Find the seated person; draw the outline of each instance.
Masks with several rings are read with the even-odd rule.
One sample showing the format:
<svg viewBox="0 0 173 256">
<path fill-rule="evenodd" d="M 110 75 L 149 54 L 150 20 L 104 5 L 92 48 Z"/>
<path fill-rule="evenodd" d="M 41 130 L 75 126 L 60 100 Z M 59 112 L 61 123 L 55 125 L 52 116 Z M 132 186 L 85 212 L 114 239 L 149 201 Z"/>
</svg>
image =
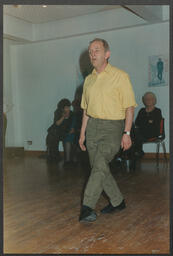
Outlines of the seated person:
<svg viewBox="0 0 173 256">
<path fill-rule="evenodd" d="M 75 121 L 75 134 L 73 144 L 73 162 L 76 164 L 80 163 L 81 158 L 80 154 L 81 152 L 81 150 L 79 146 L 79 142 L 80 131 L 81 127 L 82 119 L 83 112 L 80 106 L 81 100 L 81 98 L 75 98 L 72 103 L 73 108 L 73 112 Z"/>
<path fill-rule="evenodd" d="M 57 104 L 57 108 L 54 114 L 54 121 L 52 125 L 48 128 L 48 134 L 46 140 L 48 150 L 48 159 L 53 160 L 60 160 L 59 151 L 59 141 L 63 141 L 64 155 L 64 160 L 65 164 L 69 163 L 71 160 L 72 142 L 73 144 L 75 133 L 74 134 L 75 121 L 74 116 L 71 110 L 70 111 L 71 102 L 67 99 L 63 99 Z"/>
<path fill-rule="evenodd" d="M 71 103 L 68 99 L 63 99 L 58 103 L 58 107 L 54 114 L 54 122 L 56 125 L 58 129 L 58 133 L 57 131 L 60 141 L 61 139 L 63 143 L 64 153 L 64 164 L 66 165 L 70 163 L 72 159 L 72 145 L 74 141 L 75 133 L 75 119 L 73 113 L 70 109 Z"/>
<path fill-rule="evenodd" d="M 146 92 L 142 98 L 142 100 L 145 106 L 145 108 L 141 108 L 138 113 L 137 117 L 135 121 L 135 136 L 134 147 L 135 155 L 141 157 L 145 154 L 144 153 L 142 149 L 143 142 L 145 142 L 149 139 L 160 136 L 160 122 L 162 118 L 161 110 L 159 108 L 155 107 L 157 99 L 156 98 L 155 94 L 151 92 Z"/>
</svg>

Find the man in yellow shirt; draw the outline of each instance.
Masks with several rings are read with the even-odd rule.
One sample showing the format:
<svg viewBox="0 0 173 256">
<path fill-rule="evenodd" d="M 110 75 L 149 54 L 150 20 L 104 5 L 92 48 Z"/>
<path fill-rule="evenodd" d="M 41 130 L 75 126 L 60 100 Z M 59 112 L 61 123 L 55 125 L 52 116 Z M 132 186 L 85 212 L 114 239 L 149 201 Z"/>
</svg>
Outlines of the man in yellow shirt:
<svg viewBox="0 0 173 256">
<path fill-rule="evenodd" d="M 91 173 L 87 185 L 85 189 L 83 203 L 79 219 L 81 221 L 91 222 L 96 220 L 96 214 L 94 210 L 96 204 L 103 190 L 108 195 L 110 202 L 106 207 L 101 210 L 102 213 L 109 213 L 126 208 L 124 199 L 109 169 L 109 163 L 114 157 L 121 147 L 126 151 L 131 145 L 130 132 L 134 115 L 134 108 L 136 105 L 135 99 L 132 87 L 127 73 L 109 64 L 108 60 L 110 56 L 110 51 L 108 43 L 103 39 L 95 38 L 89 45 L 89 52 L 90 60 L 94 68 L 91 74 L 85 79 L 82 97 L 81 106 L 83 110 L 83 117 L 81 131 L 79 141 L 80 146 L 83 151 L 88 150 L 91 167 Z M 84 144 L 85 138 L 85 132 L 86 134 L 86 148 Z"/>
</svg>

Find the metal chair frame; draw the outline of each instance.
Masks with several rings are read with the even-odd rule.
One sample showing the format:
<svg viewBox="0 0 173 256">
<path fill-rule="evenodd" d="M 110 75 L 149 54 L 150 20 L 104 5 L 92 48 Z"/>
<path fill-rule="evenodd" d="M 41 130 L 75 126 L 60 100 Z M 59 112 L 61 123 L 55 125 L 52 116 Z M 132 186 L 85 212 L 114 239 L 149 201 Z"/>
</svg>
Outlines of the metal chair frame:
<svg viewBox="0 0 173 256">
<path fill-rule="evenodd" d="M 161 119 L 160 128 L 160 135 L 156 138 L 152 138 L 145 142 L 142 143 L 144 144 L 155 143 L 156 145 L 156 161 L 158 167 L 159 165 L 159 161 L 160 145 L 161 145 L 163 150 L 164 156 L 164 158 L 166 161 L 167 162 L 166 148 L 165 143 L 165 137 L 164 122 L 164 118 Z"/>
</svg>

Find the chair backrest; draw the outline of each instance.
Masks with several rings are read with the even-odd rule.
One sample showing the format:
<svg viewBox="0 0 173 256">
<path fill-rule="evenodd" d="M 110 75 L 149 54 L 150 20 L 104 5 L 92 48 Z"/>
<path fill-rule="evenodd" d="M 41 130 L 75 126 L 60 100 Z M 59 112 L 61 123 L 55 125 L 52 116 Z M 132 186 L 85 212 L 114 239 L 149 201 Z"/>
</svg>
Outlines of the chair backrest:
<svg viewBox="0 0 173 256">
<path fill-rule="evenodd" d="M 162 118 L 160 124 L 160 133 L 159 138 L 164 139 L 165 138 L 165 134 L 164 123 L 164 118 Z"/>
<path fill-rule="evenodd" d="M 164 140 L 165 139 L 165 135 L 164 122 L 164 118 L 162 118 L 160 122 L 160 126 L 159 135 L 158 137 L 154 137 L 147 140 L 147 142 L 157 142 L 159 138 L 159 140 Z"/>
</svg>

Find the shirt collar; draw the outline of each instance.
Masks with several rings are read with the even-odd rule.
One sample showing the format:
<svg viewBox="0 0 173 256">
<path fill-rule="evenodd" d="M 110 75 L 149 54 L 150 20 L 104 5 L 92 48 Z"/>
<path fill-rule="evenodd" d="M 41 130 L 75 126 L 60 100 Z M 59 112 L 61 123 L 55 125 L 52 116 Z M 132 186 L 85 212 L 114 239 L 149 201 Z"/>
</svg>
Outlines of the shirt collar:
<svg viewBox="0 0 173 256">
<path fill-rule="evenodd" d="M 112 67 L 109 63 L 108 63 L 105 68 L 101 73 L 104 72 L 109 73 L 107 74 L 111 73 Z M 95 67 L 92 72 L 92 74 L 96 74 L 97 75 L 98 74 L 96 70 L 95 71 Z"/>
</svg>

